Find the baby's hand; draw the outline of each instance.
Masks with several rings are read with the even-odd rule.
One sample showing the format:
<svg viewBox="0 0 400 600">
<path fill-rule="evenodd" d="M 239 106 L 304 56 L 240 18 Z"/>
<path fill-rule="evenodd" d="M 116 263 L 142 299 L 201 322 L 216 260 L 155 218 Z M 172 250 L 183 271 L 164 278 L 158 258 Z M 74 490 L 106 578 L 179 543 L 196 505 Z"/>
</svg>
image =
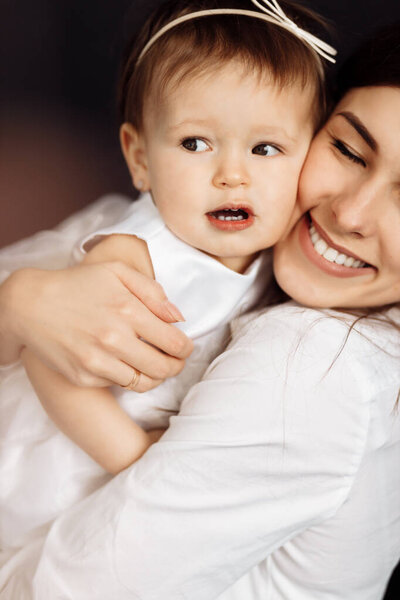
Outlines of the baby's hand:
<svg viewBox="0 0 400 600">
<path fill-rule="evenodd" d="M 46 271 L 34 269 L 24 269 L 12 275 L 12 293 L 7 295 L 9 301 L 0 323 L 0 330 L 13 335 L 21 347 L 26 346 L 38 355 L 45 364 L 62 374 L 73 383 L 80 386 L 107 386 L 113 383 L 124 386 L 131 382 L 134 374 L 133 367 L 142 373 L 135 391 L 142 392 L 154 387 L 166 378 L 179 373 L 192 349 L 192 342 L 179 330 L 170 324 L 180 319 L 180 313 L 167 299 L 160 285 L 121 262 L 107 262 L 98 264 L 82 265 L 59 271 Z"/>
</svg>

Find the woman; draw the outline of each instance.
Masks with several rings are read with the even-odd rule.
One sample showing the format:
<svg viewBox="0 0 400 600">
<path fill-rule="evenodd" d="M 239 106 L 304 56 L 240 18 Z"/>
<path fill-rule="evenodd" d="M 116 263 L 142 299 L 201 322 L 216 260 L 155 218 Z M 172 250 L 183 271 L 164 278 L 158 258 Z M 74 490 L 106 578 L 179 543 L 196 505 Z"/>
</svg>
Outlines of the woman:
<svg viewBox="0 0 400 600">
<path fill-rule="evenodd" d="M 221 600 L 270 598 L 371 600 L 381 598 L 398 556 L 397 542 L 400 534 L 400 426 L 394 408 L 399 388 L 400 216 L 399 198 L 400 170 L 397 147 L 400 124 L 400 26 L 393 27 L 364 46 L 341 72 L 341 98 L 331 118 L 314 140 L 302 176 L 298 195 L 303 216 L 275 251 L 275 273 L 280 286 L 298 302 L 318 307 L 345 307 L 341 312 L 318 311 L 287 303 L 237 323 L 229 349 L 212 364 L 203 381 L 194 387 L 163 438 L 136 464 L 55 522 L 42 548 L 40 541 L 25 550 L 20 562 L 31 567 L 35 597 L 44 600 L 52 598 L 115 598 Z M 11 577 L 2 597 L 11 598 L 23 583 Z M 372 315 L 356 323 L 351 312 Z"/>
</svg>

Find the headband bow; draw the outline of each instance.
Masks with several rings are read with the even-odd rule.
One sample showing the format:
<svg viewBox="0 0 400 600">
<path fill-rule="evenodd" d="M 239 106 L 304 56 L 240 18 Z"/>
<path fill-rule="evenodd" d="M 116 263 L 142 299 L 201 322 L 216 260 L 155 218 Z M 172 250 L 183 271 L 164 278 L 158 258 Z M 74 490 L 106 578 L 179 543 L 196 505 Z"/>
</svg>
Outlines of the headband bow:
<svg viewBox="0 0 400 600">
<path fill-rule="evenodd" d="M 304 30 L 298 26 L 286 15 L 276 0 L 251 0 L 252 4 L 256 6 L 261 12 L 252 10 L 238 9 L 213 9 L 198 11 L 178 17 L 160 29 L 147 43 L 141 52 L 137 62 L 139 62 L 155 42 L 168 31 L 174 27 L 184 22 L 197 18 L 213 15 L 242 15 L 257 18 L 277 25 L 285 29 L 290 31 L 297 37 L 310 46 L 316 52 L 321 56 L 332 63 L 336 62 L 334 58 L 337 52 L 334 48 L 309 32 Z"/>
<path fill-rule="evenodd" d="M 297 26 L 284 12 L 276 0 L 251 0 L 251 2 L 267 15 L 271 17 L 272 21 L 291 31 L 298 37 L 310 45 L 317 53 L 330 62 L 335 63 L 335 59 L 333 58 L 337 53 L 336 49 L 309 32 Z"/>
</svg>

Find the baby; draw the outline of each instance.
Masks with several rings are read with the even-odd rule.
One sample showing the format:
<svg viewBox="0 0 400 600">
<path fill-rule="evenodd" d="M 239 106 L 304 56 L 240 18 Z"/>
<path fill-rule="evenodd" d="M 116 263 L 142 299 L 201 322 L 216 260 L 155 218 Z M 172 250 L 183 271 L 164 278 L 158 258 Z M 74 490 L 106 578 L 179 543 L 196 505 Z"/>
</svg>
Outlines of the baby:
<svg viewBox="0 0 400 600">
<path fill-rule="evenodd" d="M 51 520 L 62 510 L 104 482 L 104 470 L 116 474 L 139 458 L 151 443 L 159 438 L 190 386 L 201 377 L 210 361 L 221 351 L 226 339 L 228 321 L 257 302 L 269 281 L 269 254 L 261 251 L 274 245 L 285 233 L 294 211 L 299 174 L 312 137 L 325 117 L 324 67 L 321 55 L 330 60 L 335 51 L 300 27 L 315 25 L 317 18 L 297 7 L 287 6 L 298 27 L 288 18 L 276 2 L 191 0 L 167 2 L 150 17 L 127 55 L 121 79 L 120 96 L 123 123 L 120 132 L 122 150 L 135 187 L 143 193 L 130 207 L 122 220 L 83 239 L 79 249 L 86 263 L 122 260 L 161 283 L 171 301 L 181 308 L 186 320 L 179 325 L 194 341 L 194 351 L 181 374 L 144 395 L 133 392 L 141 375 L 136 370 L 126 388 L 79 388 L 48 368 L 26 349 L 23 354 L 25 367 L 38 396 L 51 419 L 75 444 L 55 429 L 44 441 L 33 441 L 32 450 L 8 455 L 5 442 L 0 461 L 12 463 L 14 482 L 0 509 L 14 544 L 23 543 L 25 533 Z"/>
</svg>

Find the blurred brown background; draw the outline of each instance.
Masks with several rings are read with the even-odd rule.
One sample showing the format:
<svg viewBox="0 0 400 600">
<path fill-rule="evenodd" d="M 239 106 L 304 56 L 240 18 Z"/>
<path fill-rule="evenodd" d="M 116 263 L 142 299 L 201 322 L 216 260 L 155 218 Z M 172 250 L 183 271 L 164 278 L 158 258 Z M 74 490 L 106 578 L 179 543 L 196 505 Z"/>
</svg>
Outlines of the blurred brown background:
<svg viewBox="0 0 400 600">
<path fill-rule="evenodd" d="M 102 0 L 77 2 L 60 0 L 0 0 L 0 247 L 43 228 L 50 228 L 66 216 L 111 190 L 130 194 L 130 184 L 119 153 L 114 104 L 114 91 L 117 67 L 121 45 L 122 18 L 129 3 L 125 0 L 113 3 Z"/>
<path fill-rule="evenodd" d="M 130 182 L 120 155 L 114 104 L 116 75 L 124 34 L 143 20 L 143 14 L 160 0 L 117 0 L 112 3 L 108 0 L 0 0 L 0 247 L 45 228 L 51 228 L 66 216 L 104 194 L 113 191 L 131 194 Z M 318 10 L 337 24 L 338 39 L 334 40 L 342 58 L 358 43 L 364 33 L 386 22 L 400 18 L 400 2 L 396 0 L 304 0 L 306 4 Z M 130 12 L 127 26 L 125 16 Z"/>
</svg>

